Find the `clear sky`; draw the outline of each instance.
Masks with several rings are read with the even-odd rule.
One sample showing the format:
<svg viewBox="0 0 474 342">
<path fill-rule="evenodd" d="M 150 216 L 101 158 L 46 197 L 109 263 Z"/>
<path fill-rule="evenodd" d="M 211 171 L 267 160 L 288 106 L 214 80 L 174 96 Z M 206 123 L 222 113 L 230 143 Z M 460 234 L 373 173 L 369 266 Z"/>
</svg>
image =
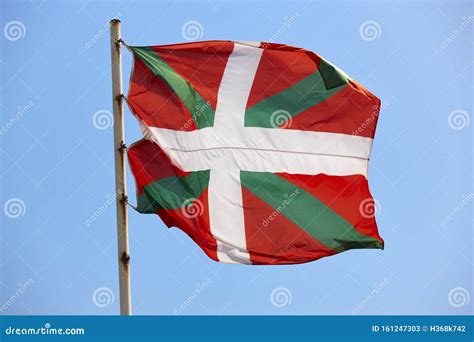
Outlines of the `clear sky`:
<svg viewBox="0 0 474 342">
<path fill-rule="evenodd" d="M 209 259 L 180 229 L 166 229 L 158 217 L 130 212 L 130 247 L 132 259 L 132 297 L 135 314 L 469 314 L 472 307 L 472 199 L 472 54 L 474 14 L 470 1 L 422 2 L 256 2 L 186 1 L 151 2 L 131 1 L 107 2 L 51 1 L 34 0 L 28 1 L 0 1 L 0 89 L 1 93 L 0 174 L 0 314 L 118 314 L 115 208 L 111 198 L 114 191 L 113 134 L 107 119 L 112 108 L 108 19 L 121 18 L 123 37 L 130 45 L 155 45 L 197 39 L 274 41 L 307 48 L 331 61 L 382 99 L 382 107 L 368 176 L 371 190 L 379 204 L 377 218 L 381 235 L 385 240 L 386 250 L 355 250 L 308 264 L 287 266 L 240 266 L 217 263 Z M 126 109 L 126 136 L 129 143 L 140 138 L 138 124 Z M 124 50 L 125 88 L 131 66 L 131 55 Z M 128 171 L 130 201 L 135 203 L 134 182 Z M 197 30 L 182 30 L 191 24 Z"/>
</svg>

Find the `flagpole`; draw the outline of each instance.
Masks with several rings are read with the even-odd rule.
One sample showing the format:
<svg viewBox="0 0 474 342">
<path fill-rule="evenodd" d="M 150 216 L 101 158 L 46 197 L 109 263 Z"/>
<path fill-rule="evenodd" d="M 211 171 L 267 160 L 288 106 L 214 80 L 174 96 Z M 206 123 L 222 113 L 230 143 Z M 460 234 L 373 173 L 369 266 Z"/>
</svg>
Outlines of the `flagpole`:
<svg viewBox="0 0 474 342">
<path fill-rule="evenodd" d="M 131 303 L 129 254 L 128 231 L 127 194 L 126 187 L 125 164 L 125 156 L 126 148 L 124 134 L 123 96 L 122 76 L 121 37 L 120 20 L 113 18 L 110 22 L 111 52 L 112 74 L 113 118 L 114 116 L 114 149 L 115 171 L 116 202 L 117 224 L 118 254 L 119 285 L 120 295 L 120 311 L 121 315 L 132 315 Z"/>
</svg>

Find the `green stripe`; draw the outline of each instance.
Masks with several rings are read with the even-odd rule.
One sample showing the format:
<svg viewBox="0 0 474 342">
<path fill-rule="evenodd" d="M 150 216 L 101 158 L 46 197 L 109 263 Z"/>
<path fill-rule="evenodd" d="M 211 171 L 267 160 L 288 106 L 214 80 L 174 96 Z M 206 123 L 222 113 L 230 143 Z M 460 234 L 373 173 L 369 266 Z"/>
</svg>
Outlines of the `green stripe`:
<svg viewBox="0 0 474 342">
<path fill-rule="evenodd" d="M 240 175 L 242 184 L 244 186 L 255 195 L 275 209 L 325 246 L 338 252 L 352 248 L 382 248 L 381 242 L 373 238 L 357 232 L 351 224 L 342 217 L 311 194 L 293 184 L 274 174 L 266 172 L 257 172 L 241 171 Z"/>
<path fill-rule="evenodd" d="M 347 85 L 347 78 L 330 64 L 322 62 L 319 70 L 309 75 L 302 80 L 290 87 L 257 103 L 246 111 L 245 116 L 245 126 L 250 127 L 257 127 L 276 128 L 280 125 L 276 125 L 275 118 L 271 115 L 279 110 L 286 111 L 292 117 L 326 100 L 342 89 Z M 278 124 L 283 124 L 279 121 Z"/>
<path fill-rule="evenodd" d="M 134 54 L 142 60 L 153 73 L 156 76 L 164 80 L 177 95 L 191 114 L 198 128 L 211 127 L 213 126 L 215 113 L 210 103 L 203 98 L 190 84 L 187 80 L 182 77 L 154 51 L 148 47 L 131 47 Z M 165 115 L 172 115 L 169 113 L 165 113 Z"/>
<path fill-rule="evenodd" d="M 186 176 L 176 176 L 164 178 L 149 184 L 144 187 L 144 193 L 137 197 L 137 210 L 141 213 L 156 213 L 157 210 L 161 208 L 166 210 L 175 209 L 183 207 L 185 201 L 199 197 L 207 187 L 209 182 L 210 170 L 192 172 Z"/>
<path fill-rule="evenodd" d="M 331 89 L 336 88 L 340 86 L 346 85 L 349 78 L 349 76 L 339 69 L 330 63 L 322 59 L 319 66 L 319 72 L 321 73 L 326 89 Z"/>
</svg>

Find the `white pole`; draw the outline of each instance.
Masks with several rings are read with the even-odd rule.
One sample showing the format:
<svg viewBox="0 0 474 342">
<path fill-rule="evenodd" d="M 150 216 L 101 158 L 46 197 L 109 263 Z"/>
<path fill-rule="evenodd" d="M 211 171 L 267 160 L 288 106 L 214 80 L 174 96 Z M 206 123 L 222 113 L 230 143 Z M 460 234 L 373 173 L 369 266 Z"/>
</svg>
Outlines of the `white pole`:
<svg viewBox="0 0 474 342">
<path fill-rule="evenodd" d="M 114 148 L 115 170 L 116 198 L 117 227 L 118 249 L 119 278 L 120 300 L 120 309 L 121 315 L 132 315 L 131 303 L 129 254 L 128 235 L 127 194 L 126 189 L 125 166 L 125 154 L 126 150 L 124 136 L 123 94 L 122 79 L 122 64 L 120 38 L 121 40 L 120 20 L 114 18 L 110 23 L 111 49 L 112 75 L 113 112 L 114 122 Z"/>
</svg>

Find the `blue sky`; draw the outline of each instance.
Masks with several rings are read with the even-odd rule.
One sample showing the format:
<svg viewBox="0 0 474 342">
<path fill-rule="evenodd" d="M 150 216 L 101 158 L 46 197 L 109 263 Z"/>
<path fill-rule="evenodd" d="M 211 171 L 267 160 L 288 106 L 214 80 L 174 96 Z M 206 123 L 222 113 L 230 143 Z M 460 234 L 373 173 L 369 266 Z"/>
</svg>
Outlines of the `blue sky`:
<svg viewBox="0 0 474 342">
<path fill-rule="evenodd" d="M 135 314 L 469 314 L 472 309 L 472 163 L 472 51 L 474 12 L 470 1 L 394 2 L 261 2 L 182 1 L 156 2 L 128 1 L 106 2 L 1 1 L 0 64 L 1 70 L 0 197 L 0 314 L 118 314 L 115 209 L 110 199 L 114 191 L 113 136 L 106 119 L 100 123 L 92 119 L 111 110 L 111 88 L 108 19 L 121 18 L 123 38 L 131 45 L 155 45 L 197 39 L 274 41 L 307 48 L 325 57 L 383 99 L 369 173 L 370 188 L 379 205 L 377 219 L 386 250 L 355 250 L 308 264 L 272 267 L 235 266 L 212 262 L 180 229 L 166 229 L 158 217 L 130 212 L 130 247 L 132 258 L 132 297 Z M 126 111 L 126 136 L 129 143 L 141 138 L 136 120 Z M 192 21 L 199 23 L 197 36 L 183 35 L 183 26 Z M 127 81 L 132 57 L 124 50 L 124 76 Z M 131 203 L 135 201 L 133 178 L 127 173 Z"/>
</svg>

